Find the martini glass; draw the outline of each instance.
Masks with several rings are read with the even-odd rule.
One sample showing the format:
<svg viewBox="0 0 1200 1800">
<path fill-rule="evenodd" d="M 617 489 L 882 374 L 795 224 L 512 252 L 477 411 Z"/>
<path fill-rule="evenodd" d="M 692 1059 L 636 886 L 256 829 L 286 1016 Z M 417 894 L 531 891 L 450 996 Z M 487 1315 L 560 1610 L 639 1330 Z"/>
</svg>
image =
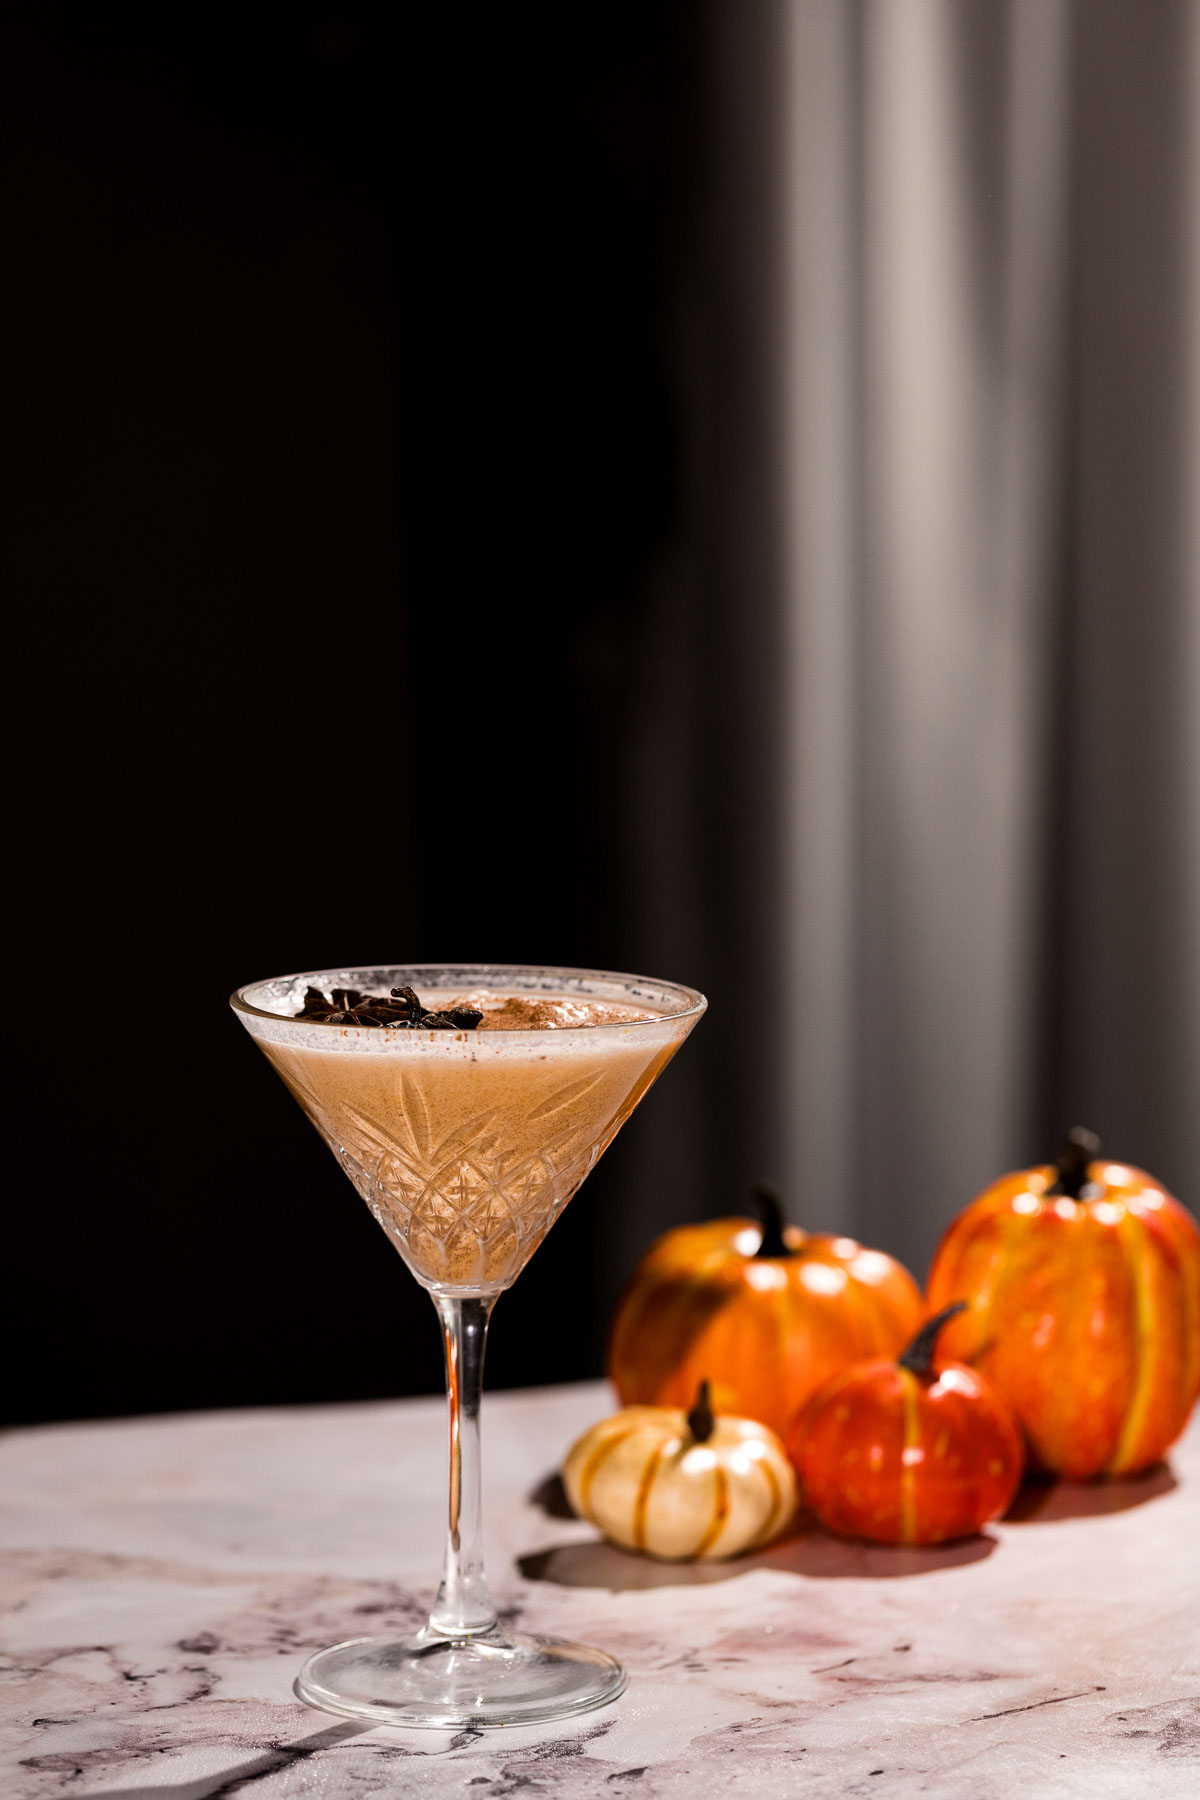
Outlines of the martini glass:
<svg viewBox="0 0 1200 1800">
<path fill-rule="evenodd" d="M 483 1359 L 490 1312 L 498 1295 L 511 1285 L 572 1195 L 701 1016 L 706 1000 L 689 988 L 624 975 L 546 967 L 477 965 L 364 967 L 313 972 L 250 984 L 231 997 L 237 1014 L 321 1134 L 439 1312 L 445 1350 L 449 1419 L 448 1529 L 442 1577 L 427 1625 L 416 1635 L 362 1637 L 317 1653 L 304 1664 L 294 1687 L 301 1700 L 326 1711 L 379 1723 L 460 1728 L 537 1722 L 583 1712 L 616 1698 L 626 1681 L 614 1658 L 589 1646 L 502 1629 L 488 1592 L 482 1560 L 479 1433 Z M 489 1011 L 507 996 L 558 1002 L 555 1028 L 387 1029 L 298 1018 L 309 986 L 327 995 L 342 987 L 376 995 L 411 986 L 431 1010 L 475 995 Z"/>
</svg>

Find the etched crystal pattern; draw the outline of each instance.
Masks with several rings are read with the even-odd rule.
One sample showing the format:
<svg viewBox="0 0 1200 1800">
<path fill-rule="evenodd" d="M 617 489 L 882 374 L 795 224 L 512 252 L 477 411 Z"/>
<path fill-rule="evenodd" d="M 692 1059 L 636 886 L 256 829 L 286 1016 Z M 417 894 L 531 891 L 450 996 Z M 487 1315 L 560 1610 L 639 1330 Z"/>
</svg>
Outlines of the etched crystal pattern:
<svg viewBox="0 0 1200 1800">
<path fill-rule="evenodd" d="M 392 1096 L 393 1121 L 387 1127 L 360 1106 L 343 1103 L 330 1113 L 289 1069 L 285 1079 L 418 1279 L 427 1285 L 491 1291 L 510 1285 L 626 1118 L 645 1087 L 640 1082 L 614 1116 L 596 1116 L 596 1089 L 606 1085 L 597 1073 L 566 1083 L 523 1112 L 509 1104 L 482 1111 L 439 1138 L 419 1083 L 402 1075 Z"/>
</svg>

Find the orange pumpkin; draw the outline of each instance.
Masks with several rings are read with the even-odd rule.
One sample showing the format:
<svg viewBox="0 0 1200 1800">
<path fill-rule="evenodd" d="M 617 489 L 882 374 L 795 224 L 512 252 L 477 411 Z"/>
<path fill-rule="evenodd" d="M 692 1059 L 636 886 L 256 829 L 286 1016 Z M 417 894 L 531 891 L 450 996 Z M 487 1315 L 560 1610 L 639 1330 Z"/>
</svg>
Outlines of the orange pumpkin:
<svg viewBox="0 0 1200 1800">
<path fill-rule="evenodd" d="M 782 1435 L 803 1402 L 834 1372 L 860 1357 L 896 1353 L 910 1337 L 924 1314 L 920 1293 L 910 1274 L 895 1260 L 845 1237 L 807 1233 L 783 1224 L 777 1196 L 768 1188 L 755 1190 L 762 1221 L 736 1216 L 678 1228 L 658 1239 L 638 1265 L 617 1308 L 610 1339 L 609 1374 L 622 1403 L 688 1407 L 701 1379 L 709 1378 L 715 1410 L 758 1420 Z"/>
<path fill-rule="evenodd" d="M 963 1364 L 933 1357 L 938 1331 L 962 1307 L 961 1301 L 929 1320 L 899 1359 L 858 1363 L 831 1379 L 811 1400 L 789 1433 L 788 1449 L 799 1472 L 805 1501 L 821 1523 L 834 1532 L 891 1543 L 933 1544 L 974 1534 L 1009 1507 L 1021 1479 L 1023 1455 L 1019 1433 L 1005 1402 L 978 1372 Z"/>
<path fill-rule="evenodd" d="M 1200 1233 L 1193 1218 L 1152 1177 L 1133 1167 L 1098 1159 L 1099 1144 L 1091 1133 L 1075 1130 L 1058 1162 L 1006 1175 L 982 1193 L 951 1225 L 936 1253 L 927 1290 L 931 1309 L 963 1295 L 971 1309 L 946 1330 L 945 1348 L 985 1373 L 1006 1397 L 1024 1428 L 1034 1458 L 1042 1467 L 1074 1479 L 1139 1470 L 1159 1460 L 1183 1429 L 1200 1387 Z"/>
</svg>

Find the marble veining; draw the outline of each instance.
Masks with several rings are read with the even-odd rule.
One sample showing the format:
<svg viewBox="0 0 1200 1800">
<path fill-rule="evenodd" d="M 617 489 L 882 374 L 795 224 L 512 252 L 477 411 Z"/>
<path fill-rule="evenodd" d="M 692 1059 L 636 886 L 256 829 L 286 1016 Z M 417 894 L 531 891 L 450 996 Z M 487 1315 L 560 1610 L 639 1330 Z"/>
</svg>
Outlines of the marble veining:
<svg viewBox="0 0 1200 1800">
<path fill-rule="evenodd" d="M 1200 1433 L 1195 1424 L 1166 1467 L 1107 1486 L 1029 1488 L 1008 1521 L 969 1543 L 928 1551 L 872 1549 L 803 1529 L 774 1549 L 730 1563 L 677 1568 L 616 1551 L 567 1513 L 553 1470 L 570 1440 L 612 1404 L 600 1384 L 490 1396 L 485 1416 L 489 1575 L 507 1620 L 600 1643 L 627 1662 L 631 1685 L 616 1704 L 567 1726 L 459 1734 L 366 1729 L 312 1712 L 293 1699 L 290 1681 L 307 1652 L 357 1632 L 416 1627 L 428 1606 L 440 1556 L 443 1419 L 437 1401 L 221 1414 L 22 1430 L 0 1438 L 0 1792 L 6 1800 L 198 1800 L 386 1795 L 665 1800 L 686 1796 L 782 1796 L 924 1795 L 936 1800 L 1140 1796 L 1200 1795 Z"/>
</svg>

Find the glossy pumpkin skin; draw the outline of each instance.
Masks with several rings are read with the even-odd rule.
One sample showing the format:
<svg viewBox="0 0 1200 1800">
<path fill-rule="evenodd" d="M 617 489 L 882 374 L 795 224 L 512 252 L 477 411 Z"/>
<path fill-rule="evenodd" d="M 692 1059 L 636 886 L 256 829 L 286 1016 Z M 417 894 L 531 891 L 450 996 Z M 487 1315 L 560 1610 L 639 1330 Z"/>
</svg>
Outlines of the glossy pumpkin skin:
<svg viewBox="0 0 1200 1800">
<path fill-rule="evenodd" d="M 1019 1485 L 1024 1462 L 1020 1436 L 1006 1403 L 973 1368 L 941 1359 L 928 1376 L 918 1375 L 890 1360 L 880 1359 L 847 1369 L 824 1386 L 794 1423 L 787 1446 L 799 1472 L 804 1500 L 821 1523 L 833 1532 L 895 1544 L 935 1544 L 973 1534 L 1008 1509 Z"/>
<path fill-rule="evenodd" d="M 749 1218 L 731 1217 L 675 1229 L 659 1239 L 638 1265 L 617 1307 L 609 1344 L 609 1375 L 623 1404 L 688 1405 L 701 1379 L 709 1379 L 716 1411 L 756 1419 L 782 1435 L 803 1403 L 833 1373 L 859 1358 L 898 1353 L 915 1331 L 925 1311 L 917 1284 L 898 1262 L 851 1239 L 784 1228 L 788 1256 L 755 1257 L 764 1228 Z"/>
<path fill-rule="evenodd" d="M 797 1502 L 795 1475 L 780 1440 L 755 1421 L 718 1416 L 707 1440 L 695 1442 L 683 1409 L 635 1406 L 599 1423 L 581 1437 L 568 1454 L 561 1473 L 573 1510 L 595 1523 L 606 1536 L 623 1547 L 669 1560 L 720 1559 L 758 1548 L 779 1534 L 793 1517 Z"/>
<path fill-rule="evenodd" d="M 1009 1401 L 1026 1435 L 1035 1464 L 1073 1480 L 1136 1471 L 1157 1462 L 1183 1429 L 1200 1387 L 1200 1236 L 1195 1221 L 1153 1178 L 1130 1166 L 1099 1159 L 1088 1164 L 1087 1197 L 1076 1200 L 1053 1192 L 1057 1172 L 1049 1164 L 1007 1175 L 986 1190 L 953 1222 L 935 1256 L 927 1291 L 931 1310 L 962 1297 L 970 1309 L 945 1327 L 944 1348 L 983 1372 Z"/>
</svg>

